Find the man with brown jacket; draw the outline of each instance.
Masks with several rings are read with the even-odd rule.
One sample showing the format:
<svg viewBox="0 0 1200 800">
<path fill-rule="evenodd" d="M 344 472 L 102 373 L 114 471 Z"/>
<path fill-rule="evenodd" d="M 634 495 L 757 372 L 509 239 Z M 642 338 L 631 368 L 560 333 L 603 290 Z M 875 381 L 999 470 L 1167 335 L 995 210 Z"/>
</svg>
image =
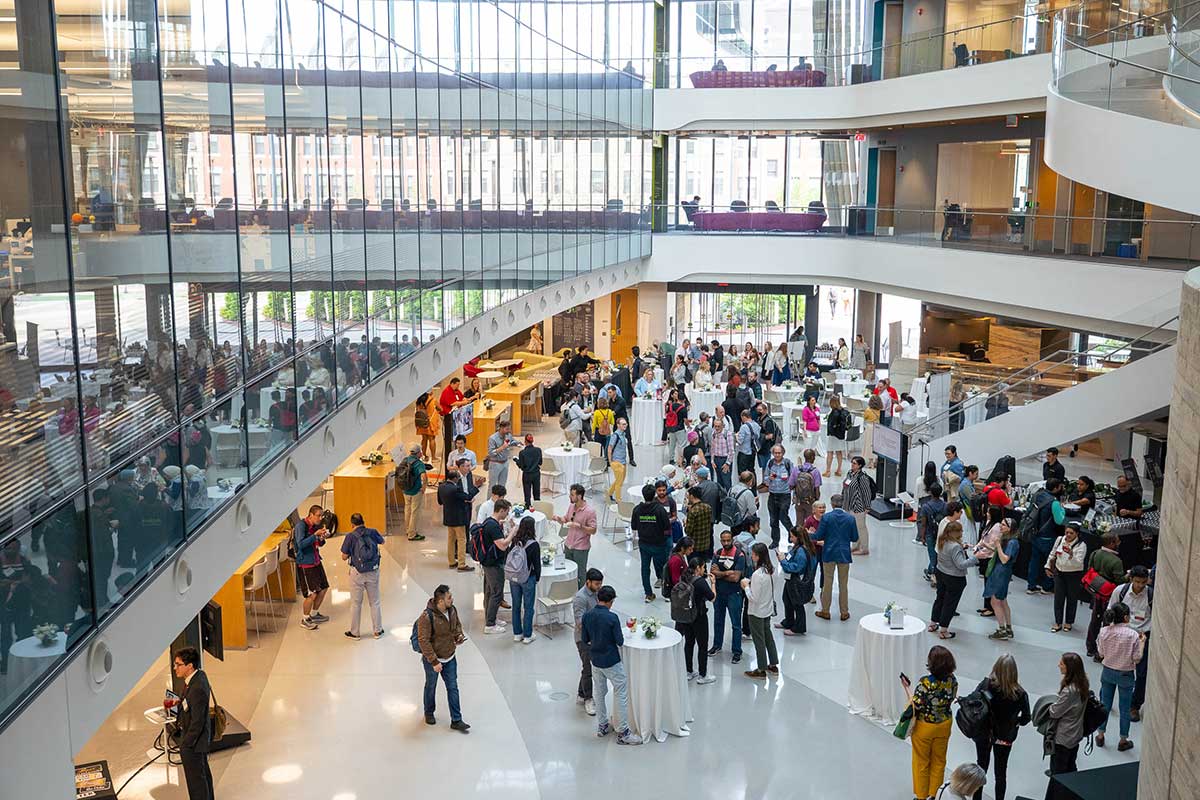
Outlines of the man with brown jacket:
<svg viewBox="0 0 1200 800">
<path fill-rule="evenodd" d="M 462 720 L 457 679 L 456 647 L 465 641 L 459 615 L 453 604 L 453 598 L 449 587 L 443 584 L 438 586 L 416 624 L 416 642 L 422 656 L 422 663 L 425 672 L 424 701 L 425 722 L 429 725 L 435 725 L 435 693 L 439 673 L 445 685 L 451 718 L 451 729 L 466 733 L 471 726 Z"/>
</svg>

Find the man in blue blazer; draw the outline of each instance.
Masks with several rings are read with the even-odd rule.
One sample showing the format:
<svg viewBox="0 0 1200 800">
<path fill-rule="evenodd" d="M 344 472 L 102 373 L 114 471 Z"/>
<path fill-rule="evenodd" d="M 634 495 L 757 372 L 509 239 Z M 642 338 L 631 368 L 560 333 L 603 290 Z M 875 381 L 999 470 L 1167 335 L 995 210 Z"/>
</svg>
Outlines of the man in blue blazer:
<svg viewBox="0 0 1200 800">
<path fill-rule="evenodd" d="M 814 541 L 823 543 L 821 558 L 824 564 L 836 566 L 836 570 L 827 567 L 825 571 L 825 581 L 821 591 L 821 610 L 814 615 L 828 621 L 831 617 L 829 611 L 831 605 L 834 573 L 836 571 L 839 590 L 838 595 L 841 621 L 849 620 L 848 572 L 852 561 L 851 548 L 859 539 L 857 526 L 854 516 L 843 509 L 843 496 L 835 493 L 830 500 L 831 510 L 823 516 L 816 532 L 812 537 Z"/>
</svg>

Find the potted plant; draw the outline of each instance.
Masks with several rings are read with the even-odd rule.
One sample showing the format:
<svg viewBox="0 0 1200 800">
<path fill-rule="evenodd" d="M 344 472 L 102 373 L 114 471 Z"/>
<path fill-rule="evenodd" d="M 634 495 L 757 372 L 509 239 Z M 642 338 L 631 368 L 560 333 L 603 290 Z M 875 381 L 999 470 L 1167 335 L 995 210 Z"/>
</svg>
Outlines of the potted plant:
<svg viewBox="0 0 1200 800">
<path fill-rule="evenodd" d="M 640 619 L 639 624 L 645 638 L 650 639 L 655 638 L 662 624 L 657 618 L 648 616 Z"/>
</svg>

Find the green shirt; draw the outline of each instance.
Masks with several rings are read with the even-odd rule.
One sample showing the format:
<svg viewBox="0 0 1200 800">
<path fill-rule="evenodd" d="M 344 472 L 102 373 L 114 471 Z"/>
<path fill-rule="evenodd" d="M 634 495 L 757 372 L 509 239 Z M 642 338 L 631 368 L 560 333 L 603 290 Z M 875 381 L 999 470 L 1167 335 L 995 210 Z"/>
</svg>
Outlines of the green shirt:
<svg viewBox="0 0 1200 800">
<path fill-rule="evenodd" d="M 1124 582 L 1125 569 L 1119 555 L 1102 548 L 1093 552 L 1089 564 L 1093 568 L 1107 580 L 1118 584 Z"/>
<path fill-rule="evenodd" d="M 416 482 L 414 488 L 405 488 L 403 491 L 406 496 L 415 496 L 419 494 L 423 491 L 424 487 L 423 475 L 427 470 L 426 465 L 419 458 L 410 455 L 405 459 L 411 462 L 411 472 L 415 476 Z"/>
</svg>

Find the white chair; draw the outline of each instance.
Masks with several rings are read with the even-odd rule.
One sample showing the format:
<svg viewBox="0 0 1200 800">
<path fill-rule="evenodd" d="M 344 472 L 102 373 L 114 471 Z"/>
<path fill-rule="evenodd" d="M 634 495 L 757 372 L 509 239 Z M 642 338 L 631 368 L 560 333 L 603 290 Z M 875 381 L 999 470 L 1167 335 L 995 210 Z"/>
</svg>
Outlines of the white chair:
<svg viewBox="0 0 1200 800">
<path fill-rule="evenodd" d="M 268 574 L 266 568 L 265 560 L 257 562 L 248 574 L 244 575 L 244 596 L 248 604 L 248 608 L 252 608 L 254 613 L 254 625 L 258 642 L 257 646 L 261 647 L 261 631 L 259 623 L 255 594 L 267 586 Z"/>
<path fill-rule="evenodd" d="M 584 443 L 584 447 L 591 456 L 596 457 L 603 457 L 603 450 L 601 444 L 595 441 L 588 441 Z"/>
<path fill-rule="evenodd" d="M 327 478 L 320 486 L 321 494 L 321 504 L 322 508 L 329 508 L 328 498 L 333 492 L 333 483 L 331 478 Z"/>
<path fill-rule="evenodd" d="M 577 591 L 577 583 L 569 581 L 557 581 L 551 585 L 547 596 L 538 596 L 535 600 L 537 614 L 546 613 L 557 613 L 564 609 L 572 606 L 574 597 Z M 549 625 L 567 625 L 556 619 L 550 623 L 543 623 L 541 627 L 545 628 Z M 554 637 L 547 632 L 542 631 L 549 639 Z"/>
<path fill-rule="evenodd" d="M 596 455 L 592 455 L 588 466 L 580 472 L 581 478 L 586 479 L 585 486 L 591 486 L 595 479 L 608 474 L 609 466 L 602 456 Z"/>
<path fill-rule="evenodd" d="M 266 591 L 269 605 L 272 617 L 276 616 L 274 610 L 271 586 L 269 581 L 272 575 L 276 575 L 276 585 L 279 585 L 278 573 L 279 559 L 278 549 L 276 548 L 267 553 L 263 558 L 265 566 L 268 582 L 266 586 Z M 282 605 L 282 593 L 280 593 L 280 600 Z"/>
<path fill-rule="evenodd" d="M 616 504 L 617 512 L 615 518 L 616 524 L 610 528 L 613 531 L 612 542 L 616 543 L 615 532 L 625 526 L 627 532 L 626 539 L 634 539 L 634 547 L 637 548 L 637 542 L 631 526 L 633 512 L 635 507 L 634 503 L 618 499 Z"/>
<path fill-rule="evenodd" d="M 555 479 L 562 479 L 563 473 L 558 468 L 552 457 L 544 456 L 542 466 L 540 473 L 543 479 L 550 478 L 548 493 L 555 493 L 553 488 Z"/>
</svg>

